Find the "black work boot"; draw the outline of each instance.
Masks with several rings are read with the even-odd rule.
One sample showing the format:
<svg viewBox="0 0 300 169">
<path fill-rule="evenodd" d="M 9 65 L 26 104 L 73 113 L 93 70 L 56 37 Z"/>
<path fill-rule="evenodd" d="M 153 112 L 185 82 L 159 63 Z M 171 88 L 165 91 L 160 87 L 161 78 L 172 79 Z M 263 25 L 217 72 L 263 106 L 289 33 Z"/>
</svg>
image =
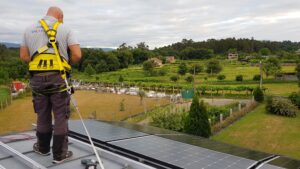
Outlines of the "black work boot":
<svg viewBox="0 0 300 169">
<path fill-rule="evenodd" d="M 50 144 L 52 136 L 52 132 L 45 133 L 37 132 L 36 133 L 37 139 L 37 143 L 34 144 L 33 147 L 34 152 L 39 153 L 37 154 L 43 155 L 45 156 L 50 155 Z"/>
<path fill-rule="evenodd" d="M 67 135 L 54 135 L 53 138 L 53 145 L 52 149 L 53 155 L 53 163 L 61 163 L 71 158 L 73 154 L 72 151 L 68 151 L 68 142 Z"/>
</svg>

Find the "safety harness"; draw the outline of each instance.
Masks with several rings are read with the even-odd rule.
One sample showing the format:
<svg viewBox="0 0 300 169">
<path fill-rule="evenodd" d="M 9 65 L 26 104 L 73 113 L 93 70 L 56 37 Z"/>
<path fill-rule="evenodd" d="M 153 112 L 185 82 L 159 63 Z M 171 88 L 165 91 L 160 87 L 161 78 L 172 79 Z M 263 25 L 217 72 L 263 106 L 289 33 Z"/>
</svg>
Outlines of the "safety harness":
<svg viewBox="0 0 300 169">
<path fill-rule="evenodd" d="M 60 22 L 55 22 L 51 30 L 49 28 L 46 22 L 42 19 L 39 21 L 44 30 L 47 35 L 49 40 L 48 44 L 40 48 L 34 53 L 30 62 L 29 63 L 29 72 L 32 74 L 44 72 L 59 72 L 62 78 L 65 82 L 65 84 L 58 86 L 53 86 L 53 88 L 40 90 L 35 90 L 33 85 L 32 87 L 33 91 L 34 95 L 43 95 L 66 91 L 70 94 L 74 93 L 73 92 L 73 88 L 69 84 L 69 83 L 66 76 L 70 74 L 71 68 L 70 64 L 67 62 L 65 58 L 60 56 L 56 39 L 57 31 L 58 25 L 59 27 Z M 45 53 L 49 48 L 53 48 L 55 54 L 51 53 Z"/>
<path fill-rule="evenodd" d="M 49 29 L 49 28 L 46 22 L 42 19 L 39 21 L 47 35 L 49 40 L 48 44 L 38 49 L 34 54 L 29 64 L 29 71 L 32 72 L 43 72 L 52 71 L 50 72 L 56 71 L 60 72 L 61 75 L 63 79 L 65 79 L 67 74 L 71 71 L 71 67 L 69 63 L 64 58 L 60 56 L 56 40 L 57 29 L 60 23 L 58 21 L 54 24 L 52 29 Z M 54 54 L 50 53 L 45 53 L 49 48 L 53 48 L 54 52 Z"/>
</svg>

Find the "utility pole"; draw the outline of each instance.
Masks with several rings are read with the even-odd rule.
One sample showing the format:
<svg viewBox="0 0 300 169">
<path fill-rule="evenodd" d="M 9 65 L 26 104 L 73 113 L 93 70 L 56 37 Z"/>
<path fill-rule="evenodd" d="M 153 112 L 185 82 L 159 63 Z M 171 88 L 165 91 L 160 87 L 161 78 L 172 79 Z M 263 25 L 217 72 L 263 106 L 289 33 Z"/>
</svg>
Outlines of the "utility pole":
<svg viewBox="0 0 300 169">
<path fill-rule="evenodd" d="M 263 79 L 263 75 L 262 71 L 263 73 L 262 68 L 262 61 L 260 61 L 260 89 L 262 89 L 262 85 L 263 81 L 262 83 Z"/>
<path fill-rule="evenodd" d="M 195 94 L 195 66 L 197 65 L 194 65 L 194 69 L 193 78 L 193 86 L 194 96 Z"/>
</svg>

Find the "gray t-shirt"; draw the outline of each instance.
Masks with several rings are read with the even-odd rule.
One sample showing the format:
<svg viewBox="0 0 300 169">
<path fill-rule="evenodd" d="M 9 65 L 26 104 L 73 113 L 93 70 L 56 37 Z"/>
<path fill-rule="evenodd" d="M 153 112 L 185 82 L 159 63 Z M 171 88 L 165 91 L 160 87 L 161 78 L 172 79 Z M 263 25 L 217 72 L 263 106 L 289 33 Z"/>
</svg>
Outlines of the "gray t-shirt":
<svg viewBox="0 0 300 169">
<path fill-rule="evenodd" d="M 33 25 L 29 26 L 25 31 L 21 45 L 22 46 L 28 47 L 30 53 L 30 57 L 40 48 L 48 44 L 48 37 L 43 28 L 39 22 L 38 22 Z M 74 35 L 74 32 L 69 28 L 63 24 L 59 24 L 58 28 L 57 29 L 56 41 L 58 42 L 59 51 L 60 55 L 66 59 L 68 61 L 69 61 L 68 52 L 67 53 L 68 47 L 68 46 L 72 45 L 79 44 L 79 43 Z M 52 28 L 57 19 L 51 16 L 46 16 L 42 19 L 44 19 L 50 29 Z M 44 52 L 47 53 L 54 53 L 54 50 L 51 48 Z"/>
</svg>

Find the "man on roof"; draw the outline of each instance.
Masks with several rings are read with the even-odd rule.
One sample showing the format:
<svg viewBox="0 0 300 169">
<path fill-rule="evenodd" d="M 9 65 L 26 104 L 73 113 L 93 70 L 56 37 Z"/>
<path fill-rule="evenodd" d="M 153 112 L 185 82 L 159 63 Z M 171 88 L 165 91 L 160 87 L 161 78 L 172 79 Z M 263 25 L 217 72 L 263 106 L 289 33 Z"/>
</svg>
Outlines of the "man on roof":
<svg viewBox="0 0 300 169">
<path fill-rule="evenodd" d="M 70 64 L 73 64 L 77 62 L 81 59 L 81 53 L 80 46 L 75 36 L 73 31 L 63 24 L 63 11 L 57 7 L 50 7 L 45 17 L 31 26 L 27 27 L 25 31 L 20 49 L 20 58 L 24 61 L 29 63 L 30 83 L 33 92 L 33 102 L 34 110 L 37 115 L 37 127 L 36 131 L 37 141 L 33 146 L 33 150 L 41 155 L 50 155 L 50 143 L 53 135 L 53 143 L 52 147 L 53 159 L 53 163 L 60 163 L 67 159 L 71 158 L 73 154 L 71 151 L 68 151 L 68 141 L 67 137 L 68 129 L 68 121 L 70 113 L 70 97 L 65 79 L 68 79 L 71 68 Z M 53 111 L 54 124 L 52 127 L 52 113 Z"/>
</svg>

